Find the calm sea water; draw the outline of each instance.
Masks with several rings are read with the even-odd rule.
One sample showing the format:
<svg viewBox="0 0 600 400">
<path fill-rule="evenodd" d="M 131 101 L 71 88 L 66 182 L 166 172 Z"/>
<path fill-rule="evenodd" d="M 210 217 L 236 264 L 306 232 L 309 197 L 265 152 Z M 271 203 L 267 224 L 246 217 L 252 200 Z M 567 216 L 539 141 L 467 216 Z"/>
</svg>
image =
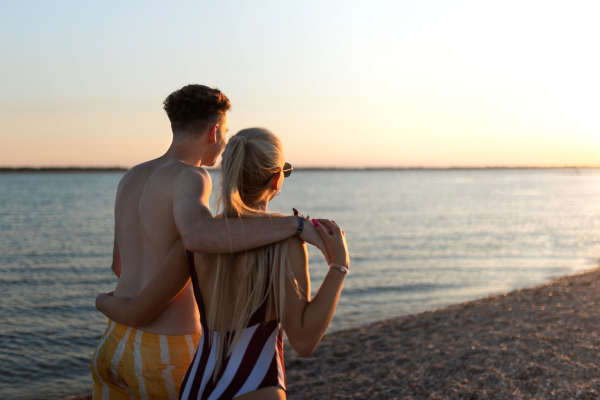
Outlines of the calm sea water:
<svg viewBox="0 0 600 400">
<path fill-rule="evenodd" d="M 354 171 L 296 171 L 285 181 L 282 194 L 271 203 L 271 210 L 290 213 L 293 206 L 312 217 L 332 218 L 346 231 L 352 264 L 330 332 L 540 283 L 553 277 L 596 267 L 600 256 L 600 170 L 549 170 Z M 0 174 L 0 380 L 0 399 L 55 399 L 91 391 L 89 361 L 107 321 L 93 306 L 97 292 L 112 290 L 117 282 L 110 269 L 113 234 L 113 209 L 115 189 L 122 174 Z M 310 267 L 315 292 L 328 267 L 318 252 L 310 250 Z"/>
</svg>

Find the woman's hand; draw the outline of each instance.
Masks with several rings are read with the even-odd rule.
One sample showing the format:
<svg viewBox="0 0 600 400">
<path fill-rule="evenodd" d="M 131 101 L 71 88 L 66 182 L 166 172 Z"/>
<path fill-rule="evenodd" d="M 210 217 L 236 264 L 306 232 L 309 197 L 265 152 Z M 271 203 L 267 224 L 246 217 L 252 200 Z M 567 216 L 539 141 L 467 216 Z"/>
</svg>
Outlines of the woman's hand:
<svg viewBox="0 0 600 400">
<path fill-rule="evenodd" d="M 304 230 L 301 232 L 300 239 L 318 248 L 323 254 L 329 265 L 332 261 L 330 257 L 322 236 L 316 229 L 316 225 L 310 224 L 308 220 L 305 220 Z"/>
<path fill-rule="evenodd" d="M 324 242 L 329 256 L 330 262 L 348 268 L 350 261 L 344 232 L 341 229 L 335 222 L 324 219 L 318 219 L 320 220 L 313 219 L 312 221 L 317 231 L 320 235 Z"/>
</svg>

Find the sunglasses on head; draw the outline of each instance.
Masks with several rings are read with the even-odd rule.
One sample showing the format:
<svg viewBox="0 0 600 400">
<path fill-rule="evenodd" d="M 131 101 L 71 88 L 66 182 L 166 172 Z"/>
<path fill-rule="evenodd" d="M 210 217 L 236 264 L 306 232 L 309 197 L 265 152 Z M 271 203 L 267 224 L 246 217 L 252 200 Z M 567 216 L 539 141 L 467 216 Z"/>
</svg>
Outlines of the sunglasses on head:
<svg viewBox="0 0 600 400">
<path fill-rule="evenodd" d="M 292 171 L 293 171 L 293 168 L 291 164 L 287 162 L 286 161 L 283 167 L 283 173 L 284 177 L 288 177 L 290 176 Z M 280 172 L 277 172 L 269 177 L 264 183 L 264 185 L 268 184 L 271 179 L 277 174 Z"/>
</svg>

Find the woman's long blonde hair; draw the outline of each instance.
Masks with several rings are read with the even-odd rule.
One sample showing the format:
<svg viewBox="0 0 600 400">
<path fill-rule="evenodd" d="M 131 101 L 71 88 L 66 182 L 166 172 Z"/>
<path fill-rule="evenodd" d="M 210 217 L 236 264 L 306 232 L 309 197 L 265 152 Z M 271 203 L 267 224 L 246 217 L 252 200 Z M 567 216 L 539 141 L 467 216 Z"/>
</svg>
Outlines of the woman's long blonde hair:
<svg viewBox="0 0 600 400">
<path fill-rule="evenodd" d="M 294 281 L 288 256 L 287 240 L 269 245 L 235 254 L 220 254 L 218 258 L 215 281 L 208 316 L 208 333 L 211 344 L 215 331 L 219 333 L 216 345 L 217 351 L 214 378 L 221 368 L 221 361 L 227 345 L 227 357 L 231 354 L 254 312 L 264 303 L 268 304 L 266 318 L 274 309 L 283 324 L 285 301 L 285 281 L 287 276 Z M 270 177 L 281 171 L 284 163 L 281 143 L 274 134 L 264 128 L 249 128 L 241 131 L 230 139 L 224 151 L 221 169 L 221 187 L 219 201 L 219 209 L 225 219 L 235 218 L 264 217 L 266 213 L 256 210 L 255 206 L 273 194 L 269 189 Z M 239 262 L 243 271 L 234 304 L 231 286 L 234 262 Z M 223 335 L 228 331 L 234 331 L 233 335 Z"/>
</svg>

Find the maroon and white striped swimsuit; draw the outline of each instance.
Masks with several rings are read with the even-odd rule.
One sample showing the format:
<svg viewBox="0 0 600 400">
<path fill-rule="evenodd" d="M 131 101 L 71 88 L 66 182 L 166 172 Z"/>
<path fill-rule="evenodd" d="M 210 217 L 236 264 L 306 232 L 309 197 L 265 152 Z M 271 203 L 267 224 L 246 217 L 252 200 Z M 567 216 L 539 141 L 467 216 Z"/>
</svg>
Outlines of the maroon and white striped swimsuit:
<svg viewBox="0 0 600 400">
<path fill-rule="evenodd" d="M 215 331 L 211 347 L 209 343 L 207 325 L 195 267 L 193 253 L 186 251 L 195 297 L 199 308 L 202 331 L 200 342 L 195 356 L 183 379 L 180 391 L 180 399 L 209 400 L 221 400 L 230 399 L 252 391 L 267 387 L 279 387 L 285 390 L 285 374 L 283 358 L 283 328 L 278 320 L 265 321 L 266 311 L 266 302 L 252 315 L 248 325 L 243 332 L 231 355 L 223 358 L 221 367 L 216 380 L 213 380 L 216 354 L 217 333 Z M 226 347 L 224 354 L 228 353 Z"/>
</svg>

